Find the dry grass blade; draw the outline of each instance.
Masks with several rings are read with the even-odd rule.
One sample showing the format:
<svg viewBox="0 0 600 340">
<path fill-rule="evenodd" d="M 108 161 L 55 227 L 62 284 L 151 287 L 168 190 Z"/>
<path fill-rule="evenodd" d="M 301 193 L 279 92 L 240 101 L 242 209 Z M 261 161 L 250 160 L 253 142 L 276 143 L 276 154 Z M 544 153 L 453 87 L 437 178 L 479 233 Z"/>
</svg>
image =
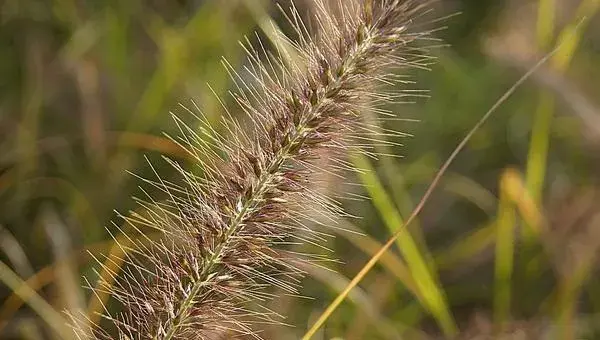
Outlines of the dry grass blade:
<svg viewBox="0 0 600 340">
<path fill-rule="evenodd" d="M 398 329 L 400 328 L 407 331 L 415 331 L 410 329 L 405 325 L 399 325 L 388 318 L 378 309 L 369 294 L 361 289 L 357 289 L 348 297 L 367 318 L 375 327 L 377 332 L 386 339 L 401 339 Z M 315 266 L 306 266 L 306 271 L 312 276 L 325 284 L 338 293 L 345 288 L 349 281 L 346 277 L 338 273 Z"/>
<path fill-rule="evenodd" d="M 373 169 L 367 159 L 361 155 L 352 158 L 357 167 L 364 170 L 360 176 L 373 202 L 392 235 L 398 230 L 405 230 L 399 234 L 397 240 L 397 245 L 410 269 L 411 275 L 418 288 L 418 297 L 436 320 L 446 336 L 454 336 L 457 332 L 457 327 L 446 300 L 446 296 L 437 279 L 435 265 L 426 261 L 430 256 L 426 253 L 422 254 L 411 234 L 404 226 L 402 218 L 397 210 L 393 205 L 385 190 L 375 174 Z"/>
<path fill-rule="evenodd" d="M 0 330 L 1 333 L 7 324 L 6 321 L 11 319 L 13 316 L 25 302 L 22 298 L 20 293 L 17 293 L 19 290 L 13 292 L 3 303 L 0 307 Z M 55 277 L 55 270 L 53 265 L 44 268 L 33 275 L 23 282 L 22 284 L 27 286 L 36 293 L 43 287 L 52 283 Z"/>
<path fill-rule="evenodd" d="M 72 334 L 67 326 L 66 320 L 64 320 L 60 314 L 32 289 L 5 264 L 0 261 L 0 281 L 7 285 L 12 290 L 36 312 L 61 339 L 69 339 L 73 338 Z"/>
<path fill-rule="evenodd" d="M 380 263 L 385 270 L 412 293 L 415 297 L 421 297 L 418 293 L 416 285 L 406 265 L 400 257 L 393 253 L 386 253 L 381 259 Z M 357 248 L 367 255 L 372 257 L 382 246 L 382 244 L 368 235 L 355 234 L 347 231 L 354 230 L 358 230 L 358 228 L 347 221 L 344 221 L 344 230 L 339 230 L 337 236 L 342 237 L 346 239 Z"/>
<path fill-rule="evenodd" d="M 0 226 L 0 250 L 2 250 L 11 263 L 16 272 L 23 277 L 27 277 L 33 275 L 33 270 L 28 258 L 23 248 L 9 230 L 5 229 L 1 224 Z"/>
</svg>

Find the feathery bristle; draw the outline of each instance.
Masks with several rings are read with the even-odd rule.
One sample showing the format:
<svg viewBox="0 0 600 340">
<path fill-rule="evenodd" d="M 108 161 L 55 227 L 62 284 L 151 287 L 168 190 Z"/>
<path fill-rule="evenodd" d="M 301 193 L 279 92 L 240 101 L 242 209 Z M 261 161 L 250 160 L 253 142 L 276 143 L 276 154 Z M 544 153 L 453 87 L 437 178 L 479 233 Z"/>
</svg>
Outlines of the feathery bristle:
<svg viewBox="0 0 600 340">
<path fill-rule="evenodd" d="M 177 185 L 160 180 L 147 182 L 168 194 L 169 200 L 157 202 L 149 198 L 139 203 L 147 212 L 126 217 L 127 223 L 140 235 L 130 236 L 124 272 L 114 285 L 100 283 L 96 289 L 109 291 L 111 296 L 123 304 L 124 310 L 119 317 L 104 316 L 116 324 L 121 339 L 215 339 L 240 335 L 260 337 L 260 323 L 281 323 L 282 317 L 259 306 L 271 298 L 268 287 L 276 286 L 291 294 L 297 294 L 299 276 L 303 274 L 294 263 L 311 260 L 286 251 L 284 245 L 298 238 L 303 242 L 320 243 L 323 238 L 320 232 L 312 232 L 308 225 L 323 221 L 319 214 L 333 220 L 341 211 L 335 203 L 316 192 L 309 184 L 316 174 L 323 173 L 316 163 L 321 156 L 335 157 L 358 145 L 369 155 L 375 128 L 361 118 L 361 113 L 383 103 L 396 101 L 401 95 L 386 92 L 380 87 L 402 80 L 389 73 L 391 69 L 425 66 L 429 59 L 414 42 L 427 37 L 430 32 L 416 31 L 412 20 L 426 12 L 427 6 L 423 1 L 389 0 L 340 1 L 336 15 L 320 0 L 315 0 L 314 32 L 309 32 L 293 5 L 286 14 L 297 35 L 296 41 L 283 37 L 292 50 L 276 48 L 275 53 L 267 54 L 260 43 L 260 52 L 245 44 L 249 57 L 248 74 L 241 75 L 224 62 L 237 87 L 233 97 L 239 108 L 249 118 L 243 126 L 231 117 L 223 121 L 223 136 L 217 133 L 203 117 L 198 117 L 202 125 L 199 129 L 190 127 L 175 117 L 182 134 L 176 141 L 184 147 L 202 171 L 201 175 L 184 169 L 174 161 L 169 161 L 182 175 L 186 185 Z M 144 227 L 160 231 L 164 236 L 158 241 L 145 242 Z M 337 170 L 348 167 L 348 162 L 332 162 Z M 96 332 L 98 338 L 105 338 L 101 331 Z"/>
</svg>

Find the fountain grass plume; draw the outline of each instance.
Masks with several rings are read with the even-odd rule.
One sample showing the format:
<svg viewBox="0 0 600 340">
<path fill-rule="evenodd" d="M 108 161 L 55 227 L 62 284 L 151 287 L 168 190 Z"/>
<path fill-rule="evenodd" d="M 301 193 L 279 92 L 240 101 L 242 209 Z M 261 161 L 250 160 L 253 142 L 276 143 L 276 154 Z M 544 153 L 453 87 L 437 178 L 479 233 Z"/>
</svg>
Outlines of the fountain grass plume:
<svg viewBox="0 0 600 340">
<path fill-rule="evenodd" d="M 347 151 L 353 149 L 373 155 L 373 145 L 394 132 L 377 133 L 381 129 L 360 115 L 368 110 L 390 115 L 386 110 L 374 108 L 381 104 L 398 101 L 406 94 L 386 91 L 385 87 L 404 80 L 396 72 L 403 69 L 426 66 L 431 60 L 416 41 L 429 39 L 430 31 L 419 29 L 414 20 L 428 11 L 428 1 L 390 0 L 339 1 L 335 11 L 321 0 L 314 0 L 314 12 L 309 24 L 304 24 L 294 5 L 284 11 L 295 32 L 295 38 L 279 37 L 283 43 L 269 52 L 263 43 L 244 44 L 249 57 L 246 67 L 239 73 L 224 61 L 225 68 L 231 75 L 237 90 L 231 94 L 237 110 L 247 118 L 238 120 L 228 113 L 222 123 L 222 133 L 217 133 L 204 116 L 198 116 L 201 127 L 190 127 L 174 115 L 182 134 L 175 140 L 183 147 L 201 171 L 189 171 L 175 161 L 168 160 L 181 174 L 183 184 L 170 183 L 160 178 L 147 182 L 165 193 L 168 199 L 158 202 L 149 197 L 138 202 L 145 213 L 133 213 L 125 218 L 131 230 L 124 245 L 126 266 L 120 276 L 113 272 L 115 284 L 101 280 L 95 289 L 106 292 L 123 305 L 123 311 L 115 317 L 106 312 L 104 316 L 116 326 L 120 339 L 215 339 L 245 336 L 260 338 L 261 324 L 283 323 L 283 317 L 264 307 L 264 302 L 273 298 L 271 287 L 276 286 L 286 294 L 298 294 L 299 280 L 303 274 L 297 261 L 311 262 L 314 257 L 293 253 L 286 245 L 296 242 L 323 243 L 323 233 L 313 227 L 322 223 L 333 224 L 336 216 L 343 213 L 336 203 L 319 193 L 313 185 L 318 175 L 351 167 L 342 158 Z M 94 337 L 110 339 L 109 333 L 93 326 Z M 157 240 L 147 238 L 145 230 L 157 230 L 163 235 Z M 327 171 L 319 166 L 323 155 L 329 158 Z"/>
</svg>

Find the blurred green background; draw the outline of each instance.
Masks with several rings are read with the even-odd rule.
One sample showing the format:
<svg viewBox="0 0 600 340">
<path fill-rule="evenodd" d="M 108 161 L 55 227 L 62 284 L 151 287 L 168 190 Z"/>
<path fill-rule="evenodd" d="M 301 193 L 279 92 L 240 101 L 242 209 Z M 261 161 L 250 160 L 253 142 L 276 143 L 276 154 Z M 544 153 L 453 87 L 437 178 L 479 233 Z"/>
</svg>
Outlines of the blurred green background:
<svg viewBox="0 0 600 340">
<path fill-rule="evenodd" d="M 285 322 L 295 327 L 268 327 L 263 336 L 270 339 L 297 339 L 411 212 L 440 166 L 466 133 L 507 89 L 543 55 L 562 42 L 561 49 L 480 129 L 450 169 L 417 221 L 399 239 L 398 246 L 367 275 L 315 338 L 384 339 L 455 336 L 462 339 L 521 338 L 600 339 L 600 278 L 599 274 L 600 222 L 600 25 L 598 0 L 439 0 L 434 6 L 444 28 L 436 33 L 444 46 L 431 50 L 437 61 L 430 71 L 411 71 L 413 89 L 428 89 L 427 98 L 417 96 L 414 103 L 392 108 L 405 120 L 385 126 L 411 134 L 402 147 L 382 151 L 403 156 L 376 161 L 354 158 L 356 165 L 374 172 L 354 179 L 365 186 L 351 189 L 353 194 L 370 196 L 371 200 L 343 200 L 348 211 L 361 219 L 342 219 L 341 226 L 359 229 L 365 236 L 340 231 L 327 244 L 337 262 L 326 265 L 336 271 L 310 268 L 301 293 L 313 299 L 284 297 L 268 305 L 287 317 Z M 96 321 L 100 303 L 82 285 L 95 282 L 92 255 L 118 253 L 107 229 L 118 235 L 119 213 L 136 209 L 132 196 L 141 196 L 140 177 L 153 177 L 146 157 L 165 179 L 176 176 L 160 155 L 185 161 L 185 154 L 164 135 L 178 133 L 169 111 L 192 124 L 195 120 L 178 105 L 197 106 L 215 123 L 224 113 L 218 98 L 228 101 L 232 83 L 221 65 L 223 55 L 237 69 L 244 64 L 244 52 L 237 42 L 257 32 L 267 42 L 272 20 L 285 30 L 288 26 L 272 0 L 106 0 L 7 0 L 0 2 L 0 302 L 0 339 L 61 339 L 69 336 L 63 311 L 80 311 Z M 310 1 L 297 0 L 301 13 L 310 13 Z"/>
</svg>

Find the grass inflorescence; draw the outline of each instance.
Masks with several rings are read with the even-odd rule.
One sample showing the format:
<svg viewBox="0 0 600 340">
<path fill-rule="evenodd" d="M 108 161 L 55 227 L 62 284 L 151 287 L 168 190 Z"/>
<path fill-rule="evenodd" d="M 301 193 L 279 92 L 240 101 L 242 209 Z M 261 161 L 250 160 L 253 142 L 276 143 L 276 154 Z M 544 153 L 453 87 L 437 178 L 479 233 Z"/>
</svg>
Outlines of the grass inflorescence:
<svg viewBox="0 0 600 340">
<path fill-rule="evenodd" d="M 372 144 L 379 142 L 372 122 L 366 122 L 360 114 L 381 104 L 396 101 L 402 95 L 385 92 L 384 86 L 402 80 L 390 70 L 425 66 L 431 60 L 415 42 L 428 39 L 429 31 L 415 29 L 413 21 L 428 10 L 428 2 L 405 0 L 340 1 L 335 11 L 320 0 L 315 0 L 315 12 L 306 26 L 294 6 L 284 12 L 295 31 L 296 39 L 280 37 L 291 49 L 275 46 L 274 52 L 267 53 L 262 43 L 244 45 L 249 55 L 246 72 L 238 73 L 225 61 L 225 68 L 231 75 L 238 91 L 231 93 L 237 109 L 248 119 L 238 121 L 231 113 L 222 122 L 222 133 L 217 133 L 202 113 L 197 114 L 200 127 L 191 127 L 175 116 L 175 121 L 182 133 L 175 141 L 184 149 L 200 171 L 190 171 L 175 161 L 167 160 L 183 177 L 182 185 L 160 179 L 146 181 L 168 195 L 166 201 L 156 201 L 151 198 L 139 201 L 144 213 L 133 213 L 126 218 L 130 229 L 124 251 L 126 266 L 121 278 L 100 281 L 96 291 L 106 291 L 124 306 L 123 312 L 116 316 L 104 315 L 117 326 L 120 339 L 209 339 L 246 335 L 260 338 L 261 324 L 282 323 L 283 317 L 261 306 L 272 297 L 269 287 L 276 286 L 287 294 L 298 294 L 299 278 L 304 274 L 296 264 L 300 261 L 312 261 L 313 257 L 286 250 L 286 245 L 295 242 L 322 243 L 323 233 L 312 228 L 315 224 L 335 223 L 335 215 L 343 213 L 337 203 L 317 192 L 312 185 L 318 175 L 348 168 L 350 163 L 341 159 L 348 150 L 356 149 L 372 156 Z M 164 236 L 157 240 L 149 240 L 144 230 L 158 230 Z M 320 158 L 328 157 L 329 169 L 321 169 Z M 108 333 L 94 328 L 98 338 L 109 338 Z"/>
</svg>

